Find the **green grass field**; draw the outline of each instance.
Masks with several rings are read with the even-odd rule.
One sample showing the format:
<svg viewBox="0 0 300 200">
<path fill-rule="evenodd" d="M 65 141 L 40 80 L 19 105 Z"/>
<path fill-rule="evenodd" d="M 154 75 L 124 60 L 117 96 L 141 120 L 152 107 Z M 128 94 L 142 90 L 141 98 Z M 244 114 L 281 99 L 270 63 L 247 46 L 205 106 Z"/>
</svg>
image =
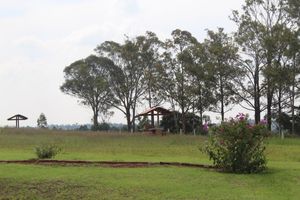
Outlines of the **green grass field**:
<svg viewBox="0 0 300 200">
<path fill-rule="evenodd" d="M 176 167 L 119 168 L 115 168 L 88 166 L 55 166 L 8 164 L 0 164 L 0 199 L 231 199 L 300 199 L 300 138 L 288 138 L 284 140 L 277 138 L 270 138 L 267 147 L 268 170 L 261 174 L 246 174 L 248 175 L 222 173 L 211 170 L 194 168 Z M 110 133 L 76 132 L 23 129 L 0 129 L 0 160 L 15 160 L 35 158 L 34 147 L 41 144 L 53 143 L 59 145 L 64 150 L 55 158 L 68 160 L 115 161 L 167 161 L 211 164 L 206 155 L 199 151 L 207 137 L 173 135 L 163 136 L 137 135 Z"/>
</svg>

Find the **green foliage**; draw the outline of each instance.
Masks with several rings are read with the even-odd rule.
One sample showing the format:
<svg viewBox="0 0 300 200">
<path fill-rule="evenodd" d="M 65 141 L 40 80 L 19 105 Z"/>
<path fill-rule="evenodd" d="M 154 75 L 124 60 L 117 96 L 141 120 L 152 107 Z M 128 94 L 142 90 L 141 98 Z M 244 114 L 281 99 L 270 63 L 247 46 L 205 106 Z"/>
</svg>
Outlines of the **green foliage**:
<svg viewBox="0 0 300 200">
<path fill-rule="evenodd" d="M 292 130 L 292 117 L 286 113 L 281 113 L 281 115 L 276 118 L 276 122 L 282 126 L 282 129 L 287 130 L 288 130 L 290 134 L 291 132 L 293 135 Z M 294 134 L 296 135 L 300 135 L 300 113 L 298 110 L 298 112 L 295 116 L 295 130 Z"/>
<path fill-rule="evenodd" d="M 290 116 L 286 113 L 281 113 L 281 114 L 277 116 L 276 121 L 279 125 L 281 125 L 283 129 L 287 129 L 287 130 L 291 131 L 291 127 L 292 125 Z"/>
<path fill-rule="evenodd" d="M 148 120 L 148 116 L 143 116 L 145 117 L 138 117 L 138 122 L 137 126 L 138 130 L 144 130 L 150 127 L 151 126 L 150 123 L 151 123 L 149 119 Z"/>
<path fill-rule="evenodd" d="M 179 133 L 183 126 L 182 121 L 182 114 L 178 112 L 173 112 L 173 114 L 164 116 L 161 122 L 161 126 L 165 129 L 163 130 L 168 130 L 172 133 Z M 203 134 L 207 133 L 203 130 L 203 126 L 202 128 L 200 117 L 192 113 L 186 113 L 186 122 L 185 126 L 186 130 L 186 133 L 192 133 L 195 128 L 196 133 L 199 134 L 199 133 Z M 176 124 L 178 125 L 176 128 Z"/>
<path fill-rule="evenodd" d="M 102 123 L 100 123 L 98 127 L 98 130 L 101 131 L 108 131 L 110 129 L 110 125 L 108 123 L 104 122 Z"/>
<path fill-rule="evenodd" d="M 80 131 L 88 131 L 89 129 L 87 125 L 82 125 L 77 129 Z"/>
<path fill-rule="evenodd" d="M 38 158 L 41 159 L 50 159 L 55 157 L 61 150 L 61 148 L 56 145 L 50 144 L 43 144 L 41 145 L 40 145 L 36 147 L 35 148 L 35 152 Z"/>
<path fill-rule="evenodd" d="M 264 123 L 261 123 L 253 126 L 248 124 L 246 117 L 241 113 L 236 120 L 232 120 L 229 122 L 223 122 L 220 126 L 212 128 L 210 137 L 204 149 L 204 151 L 208 154 L 210 159 L 214 161 L 214 165 L 228 172 L 241 173 L 253 173 L 260 172 L 266 169 L 266 158 L 264 154 L 265 148 L 264 141 L 268 134 L 267 130 Z"/>
</svg>

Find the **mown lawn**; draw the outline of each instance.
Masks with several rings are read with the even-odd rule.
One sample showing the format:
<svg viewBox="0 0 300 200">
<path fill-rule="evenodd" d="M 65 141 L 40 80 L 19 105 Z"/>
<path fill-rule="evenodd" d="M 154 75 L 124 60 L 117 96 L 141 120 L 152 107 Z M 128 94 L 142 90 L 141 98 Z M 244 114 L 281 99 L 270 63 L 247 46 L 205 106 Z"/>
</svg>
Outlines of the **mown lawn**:
<svg viewBox="0 0 300 200">
<path fill-rule="evenodd" d="M 216 172 L 212 170 L 178 167 L 119 168 L 94 167 L 90 166 L 81 167 L 69 166 L 46 166 L 11 164 L 0 164 L 0 199 L 299 199 L 300 195 L 300 139 L 295 138 L 282 140 L 272 137 L 268 142 L 267 150 L 268 164 L 268 170 L 261 174 L 240 175 Z M 0 160 L 33 159 L 35 155 L 33 150 L 36 145 L 47 143 L 55 143 L 63 148 L 63 152 L 56 159 L 81 160 L 104 160 L 127 161 L 169 161 L 199 163 L 211 163 L 204 154 L 199 151 L 206 138 L 197 136 L 181 136 L 177 135 L 159 136 L 135 135 L 113 133 L 69 132 L 23 129 L 18 130 L 12 129 L 0 129 Z"/>
</svg>

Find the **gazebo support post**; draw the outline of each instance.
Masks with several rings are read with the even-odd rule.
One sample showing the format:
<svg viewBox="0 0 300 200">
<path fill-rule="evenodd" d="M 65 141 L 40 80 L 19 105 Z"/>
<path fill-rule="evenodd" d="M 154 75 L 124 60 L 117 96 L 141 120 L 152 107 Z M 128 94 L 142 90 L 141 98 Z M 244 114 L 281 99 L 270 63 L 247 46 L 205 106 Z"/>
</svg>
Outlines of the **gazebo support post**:
<svg viewBox="0 0 300 200">
<path fill-rule="evenodd" d="M 154 111 L 152 109 L 151 114 L 151 126 L 154 127 Z"/>
<path fill-rule="evenodd" d="M 19 117 L 17 115 L 16 120 L 16 128 L 19 128 Z"/>
<path fill-rule="evenodd" d="M 157 128 L 159 128 L 160 127 L 159 122 L 159 113 L 157 113 Z"/>
</svg>

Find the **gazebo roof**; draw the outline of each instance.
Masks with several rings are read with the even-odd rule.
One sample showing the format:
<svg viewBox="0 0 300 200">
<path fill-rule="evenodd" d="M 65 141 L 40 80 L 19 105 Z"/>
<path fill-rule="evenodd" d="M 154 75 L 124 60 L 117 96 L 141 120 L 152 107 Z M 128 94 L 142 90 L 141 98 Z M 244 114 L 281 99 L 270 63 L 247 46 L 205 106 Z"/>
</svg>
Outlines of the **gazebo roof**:
<svg viewBox="0 0 300 200">
<path fill-rule="evenodd" d="M 18 114 L 16 115 L 15 115 L 7 119 L 8 120 L 27 120 L 28 118 L 22 115 Z"/>
<path fill-rule="evenodd" d="M 153 115 L 167 115 L 172 113 L 172 112 L 162 107 L 158 106 L 155 107 L 153 107 L 148 109 L 137 115 L 136 116 L 136 117 L 145 116 L 151 116 L 154 111 L 157 113 Z"/>
</svg>

